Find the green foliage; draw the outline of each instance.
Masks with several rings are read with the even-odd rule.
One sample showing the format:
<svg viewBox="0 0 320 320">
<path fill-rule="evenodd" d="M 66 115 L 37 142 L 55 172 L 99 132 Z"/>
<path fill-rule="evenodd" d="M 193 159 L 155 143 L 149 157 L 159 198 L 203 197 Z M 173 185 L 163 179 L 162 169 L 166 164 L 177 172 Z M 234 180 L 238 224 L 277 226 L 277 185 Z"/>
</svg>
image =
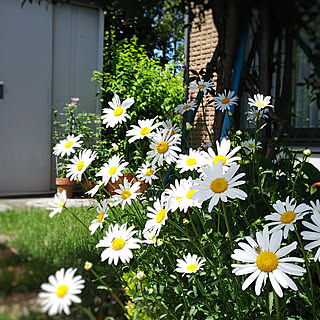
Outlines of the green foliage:
<svg viewBox="0 0 320 320">
<path fill-rule="evenodd" d="M 174 113 L 174 107 L 184 99 L 184 90 L 182 74 L 175 74 L 175 66 L 169 65 L 162 67 L 159 61 L 149 58 L 143 46 L 138 46 L 138 42 L 137 38 L 127 39 L 117 42 L 112 34 L 106 34 L 106 38 L 111 38 L 112 42 L 111 45 L 105 48 L 105 58 L 111 58 L 112 60 L 107 60 L 105 69 L 110 71 L 101 72 L 95 71 L 92 80 L 96 80 L 101 84 L 100 100 L 103 106 L 107 108 L 107 102 L 111 100 L 114 94 L 118 94 L 121 100 L 131 97 L 135 98 L 135 103 L 129 108 L 130 118 L 130 124 L 137 124 L 138 120 L 151 118 L 157 116 L 160 121 L 168 119 L 180 119 Z M 110 157 L 114 151 L 112 143 L 116 143 L 119 148 L 118 154 L 123 154 L 130 155 L 132 161 L 137 162 L 135 155 L 135 147 L 127 144 L 124 138 L 127 130 L 127 125 L 110 129 L 103 130 L 104 150 L 107 150 L 105 157 Z M 142 151 L 145 152 L 149 145 L 146 145 Z"/>
</svg>

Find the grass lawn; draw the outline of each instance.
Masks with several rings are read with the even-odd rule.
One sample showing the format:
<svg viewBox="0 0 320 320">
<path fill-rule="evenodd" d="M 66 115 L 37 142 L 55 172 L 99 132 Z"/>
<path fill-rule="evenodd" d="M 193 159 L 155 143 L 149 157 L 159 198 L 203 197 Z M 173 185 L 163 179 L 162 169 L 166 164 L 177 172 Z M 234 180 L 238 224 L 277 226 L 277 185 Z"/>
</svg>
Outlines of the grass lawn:
<svg viewBox="0 0 320 320">
<path fill-rule="evenodd" d="M 90 235 L 89 231 L 79 224 L 77 220 L 66 210 L 50 219 L 47 210 L 35 208 L 26 208 L 22 209 L 0 212 L 0 236 L 6 239 L 5 244 L 1 244 L 0 249 L 0 320 L 33 319 L 48 319 L 45 315 L 33 313 L 27 316 L 20 317 L 13 314 L 8 314 L 2 310 L 3 306 L 12 304 L 17 300 L 22 301 L 18 295 L 35 297 L 39 291 L 41 283 L 46 282 L 49 275 L 55 273 L 57 269 L 62 268 L 76 267 L 85 279 L 90 281 L 91 274 L 83 269 L 84 260 L 95 262 L 100 257 L 93 248 L 97 242 L 96 238 Z M 95 208 L 72 208 L 73 213 L 82 220 L 88 226 L 97 214 Z M 73 315 L 72 319 L 83 319 L 88 318 L 77 311 L 77 316 Z M 51 319 L 71 319 L 66 317 L 55 317 Z"/>
</svg>

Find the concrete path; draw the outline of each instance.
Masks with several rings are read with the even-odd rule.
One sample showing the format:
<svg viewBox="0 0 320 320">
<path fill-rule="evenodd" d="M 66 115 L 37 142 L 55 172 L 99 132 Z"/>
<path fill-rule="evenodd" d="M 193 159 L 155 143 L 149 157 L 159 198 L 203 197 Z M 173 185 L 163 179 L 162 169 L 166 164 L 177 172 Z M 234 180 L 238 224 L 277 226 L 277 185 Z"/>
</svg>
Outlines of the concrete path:
<svg viewBox="0 0 320 320">
<path fill-rule="evenodd" d="M 3 211 L 20 208 L 27 207 L 37 207 L 44 208 L 48 207 L 49 202 L 52 201 L 53 197 L 44 197 L 38 198 L 32 197 L 34 198 L 0 198 L 0 212 Z M 95 205 L 96 203 L 97 202 L 93 199 L 83 198 L 72 198 L 67 200 L 66 205 L 68 207 L 73 207 L 86 206 Z"/>
</svg>

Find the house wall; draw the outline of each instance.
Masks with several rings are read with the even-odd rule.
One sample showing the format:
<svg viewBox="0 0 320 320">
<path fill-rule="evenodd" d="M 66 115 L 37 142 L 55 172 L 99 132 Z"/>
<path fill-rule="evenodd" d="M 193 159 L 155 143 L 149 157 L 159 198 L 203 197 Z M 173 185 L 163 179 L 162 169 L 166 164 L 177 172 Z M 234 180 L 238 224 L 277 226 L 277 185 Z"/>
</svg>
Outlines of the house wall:
<svg viewBox="0 0 320 320">
<path fill-rule="evenodd" d="M 199 16 L 200 7 L 195 7 L 193 10 L 197 18 L 193 19 L 189 38 L 189 77 L 193 76 L 190 70 L 195 70 L 199 72 L 202 68 L 206 68 L 207 63 L 210 62 L 218 42 L 218 33 L 213 21 L 212 10 L 205 10 L 203 16 Z M 192 131 L 192 144 L 198 147 L 201 143 L 205 143 L 209 141 L 209 137 L 206 129 L 201 105 L 197 111 L 194 123 L 194 128 Z M 215 110 L 211 101 L 212 97 L 207 96 L 204 100 L 205 116 L 206 123 L 209 130 L 213 128 L 214 116 Z M 189 94 L 190 99 L 193 100 L 196 98 L 197 92 L 191 91 Z M 214 76 L 211 80 L 216 81 L 218 77 Z"/>
</svg>

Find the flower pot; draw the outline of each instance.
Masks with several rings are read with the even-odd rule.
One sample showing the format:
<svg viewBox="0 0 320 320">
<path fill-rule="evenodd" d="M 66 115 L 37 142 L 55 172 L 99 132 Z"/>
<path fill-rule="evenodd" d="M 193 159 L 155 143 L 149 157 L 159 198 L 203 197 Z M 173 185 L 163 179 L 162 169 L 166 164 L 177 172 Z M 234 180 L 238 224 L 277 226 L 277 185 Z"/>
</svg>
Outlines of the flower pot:
<svg viewBox="0 0 320 320">
<path fill-rule="evenodd" d="M 56 182 L 57 190 L 60 192 L 62 192 L 63 190 L 67 190 L 66 191 L 67 198 L 71 198 L 72 196 L 74 185 L 74 181 L 70 181 L 70 179 L 68 178 L 56 178 Z"/>
<path fill-rule="evenodd" d="M 90 190 L 95 187 L 95 183 L 94 182 L 90 180 L 86 181 L 87 180 L 82 180 L 81 182 L 82 190 L 85 192 L 89 190 Z"/>
</svg>

